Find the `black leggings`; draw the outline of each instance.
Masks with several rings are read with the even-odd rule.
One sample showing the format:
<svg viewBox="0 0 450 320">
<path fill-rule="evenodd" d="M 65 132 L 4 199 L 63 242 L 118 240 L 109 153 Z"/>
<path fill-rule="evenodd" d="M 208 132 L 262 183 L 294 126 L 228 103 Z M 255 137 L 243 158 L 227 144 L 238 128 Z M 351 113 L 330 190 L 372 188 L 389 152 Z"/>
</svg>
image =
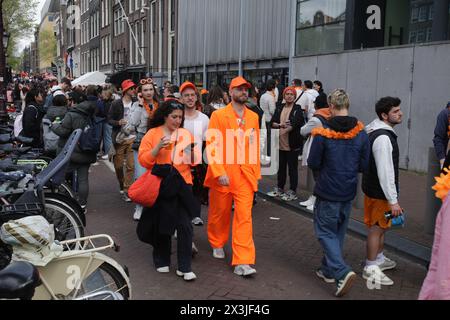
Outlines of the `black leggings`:
<svg viewBox="0 0 450 320">
<path fill-rule="evenodd" d="M 299 151 L 285 151 L 279 150 L 279 161 L 278 182 L 278 186 L 280 189 L 284 189 L 286 182 L 287 178 L 286 174 L 288 169 L 289 173 L 290 183 L 290 190 L 296 192 L 298 185 L 298 163 Z"/>
</svg>

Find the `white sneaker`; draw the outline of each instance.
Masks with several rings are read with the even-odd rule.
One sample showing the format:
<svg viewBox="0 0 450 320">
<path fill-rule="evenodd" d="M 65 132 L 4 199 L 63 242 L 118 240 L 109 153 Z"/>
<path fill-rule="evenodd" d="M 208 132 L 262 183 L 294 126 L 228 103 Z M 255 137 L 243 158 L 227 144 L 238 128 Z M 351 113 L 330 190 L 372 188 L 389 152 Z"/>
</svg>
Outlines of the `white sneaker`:
<svg viewBox="0 0 450 320">
<path fill-rule="evenodd" d="M 165 267 L 157 268 L 157 269 L 156 271 L 160 273 L 168 273 L 170 272 L 170 268 L 167 266 Z"/>
<path fill-rule="evenodd" d="M 306 208 L 306 209 L 311 212 L 314 212 L 314 204 L 309 206 Z"/>
<path fill-rule="evenodd" d="M 137 206 L 139 207 L 136 207 L 133 217 L 133 218 L 135 221 L 139 221 L 142 215 L 143 209 L 143 207 L 141 206 Z"/>
<path fill-rule="evenodd" d="M 125 194 L 124 190 L 120 190 L 120 194 L 123 195 Z"/>
<path fill-rule="evenodd" d="M 316 197 L 315 196 L 311 196 L 308 198 L 309 199 L 303 202 L 300 202 L 299 205 L 304 207 L 308 207 L 312 205 L 314 205 Z"/>
<path fill-rule="evenodd" d="M 290 190 L 284 194 L 281 198 L 283 201 L 287 201 L 288 202 L 297 200 L 298 198 L 295 192 L 291 190 Z"/>
<path fill-rule="evenodd" d="M 271 161 L 271 157 L 269 156 L 265 156 L 265 160 L 266 162 L 270 162 Z"/>
<path fill-rule="evenodd" d="M 200 217 L 196 217 L 192 220 L 192 224 L 194 224 L 196 226 L 201 226 L 205 223 L 203 221 Z"/>
<path fill-rule="evenodd" d="M 257 269 L 252 268 L 248 265 L 246 264 L 242 264 L 244 265 L 237 265 L 234 270 L 234 273 L 238 275 L 246 277 L 257 273 L 256 270 Z"/>
<path fill-rule="evenodd" d="M 397 265 L 398 264 L 394 261 L 386 257 L 385 256 L 384 262 L 378 265 L 381 271 L 384 271 L 394 269 Z"/>
<path fill-rule="evenodd" d="M 298 161 L 302 161 L 303 158 L 301 154 L 298 158 Z"/>
<path fill-rule="evenodd" d="M 104 155 L 100 158 L 103 160 L 109 160 L 109 156 L 107 154 L 105 155 Z"/>
<path fill-rule="evenodd" d="M 372 266 L 367 266 L 364 268 L 362 277 L 366 280 L 370 281 L 372 283 L 381 285 L 390 286 L 394 284 L 393 280 L 386 276 L 383 272 L 378 265 L 370 265 Z"/>
<path fill-rule="evenodd" d="M 194 272 L 184 273 L 177 270 L 176 272 L 177 276 L 182 277 L 186 281 L 191 281 L 197 279 L 197 277 Z"/>
<path fill-rule="evenodd" d="M 225 253 L 223 249 L 224 248 L 216 248 L 214 249 L 213 250 L 213 257 L 217 259 L 224 259 L 225 257 Z"/>
<path fill-rule="evenodd" d="M 274 187 L 273 191 L 268 192 L 267 195 L 271 197 L 280 197 L 284 196 L 284 192 L 281 188 L 275 187 Z"/>
</svg>

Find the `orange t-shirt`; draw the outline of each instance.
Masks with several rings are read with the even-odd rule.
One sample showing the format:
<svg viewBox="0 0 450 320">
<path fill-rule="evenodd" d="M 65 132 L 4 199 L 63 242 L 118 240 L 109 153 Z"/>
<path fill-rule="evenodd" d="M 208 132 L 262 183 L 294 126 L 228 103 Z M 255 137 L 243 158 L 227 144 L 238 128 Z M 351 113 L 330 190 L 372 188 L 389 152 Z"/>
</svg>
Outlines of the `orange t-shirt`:
<svg viewBox="0 0 450 320">
<path fill-rule="evenodd" d="M 152 151 L 160 142 L 164 134 L 163 127 L 159 127 L 150 130 L 143 138 L 139 149 L 138 159 L 140 164 L 148 170 L 152 170 L 155 164 L 173 164 L 174 166 L 179 172 L 184 179 L 186 183 L 191 185 L 193 184 L 191 172 L 192 161 L 190 153 L 185 150 L 190 150 L 190 146 L 194 141 L 194 139 L 190 132 L 182 128 L 173 133 L 171 139 L 174 142 L 168 147 L 162 148 L 156 158 L 152 156 Z M 178 142 L 175 144 L 175 139 Z"/>
</svg>

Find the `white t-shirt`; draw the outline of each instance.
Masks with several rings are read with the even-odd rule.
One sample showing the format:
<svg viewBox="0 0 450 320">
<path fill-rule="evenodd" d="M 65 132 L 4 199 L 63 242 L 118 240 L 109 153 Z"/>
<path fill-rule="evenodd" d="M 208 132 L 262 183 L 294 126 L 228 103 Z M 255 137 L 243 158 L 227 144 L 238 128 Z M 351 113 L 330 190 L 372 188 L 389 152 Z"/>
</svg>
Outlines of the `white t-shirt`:
<svg viewBox="0 0 450 320">
<path fill-rule="evenodd" d="M 130 114 L 131 108 L 133 104 L 133 103 L 131 100 L 130 103 L 126 104 L 127 103 L 123 102 L 124 108 L 124 119 L 127 119 L 129 114 Z"/>
<path fill-rule="evenodd" d="M 185 118 L 184 124 L 184 128 L 190 132 L 193 136 L 194 137 L 194 141 L 198 146 L 202 146 L 203 141 L 206 141 L 206 137 L 205 135 L 209 125 L 209 118 L 204 114 L 198 111 L 197 110 L 197 115 L 196 117 L 191 119 Z"/>
</svg>

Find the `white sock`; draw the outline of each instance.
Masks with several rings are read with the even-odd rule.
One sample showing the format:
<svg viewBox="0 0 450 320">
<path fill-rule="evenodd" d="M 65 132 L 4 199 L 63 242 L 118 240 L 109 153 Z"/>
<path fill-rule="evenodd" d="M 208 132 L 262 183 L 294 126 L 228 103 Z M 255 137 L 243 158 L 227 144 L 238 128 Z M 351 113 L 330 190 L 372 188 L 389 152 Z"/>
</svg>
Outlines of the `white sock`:
<svg viewBox="0 0 450 320">
<path fill-rule="evenodd" d="M 383 263 L 385 261 L 385 257 L 383 252 L 382 252 L 378 254 L 376 260 L 379 264 Z"/>
<path fill-rule="evenodd" d="M 377 260 L 374 261 L 366 260 L 366 267 L 372 266 L 374 265 L 378 265 Z"/>
</svg>

